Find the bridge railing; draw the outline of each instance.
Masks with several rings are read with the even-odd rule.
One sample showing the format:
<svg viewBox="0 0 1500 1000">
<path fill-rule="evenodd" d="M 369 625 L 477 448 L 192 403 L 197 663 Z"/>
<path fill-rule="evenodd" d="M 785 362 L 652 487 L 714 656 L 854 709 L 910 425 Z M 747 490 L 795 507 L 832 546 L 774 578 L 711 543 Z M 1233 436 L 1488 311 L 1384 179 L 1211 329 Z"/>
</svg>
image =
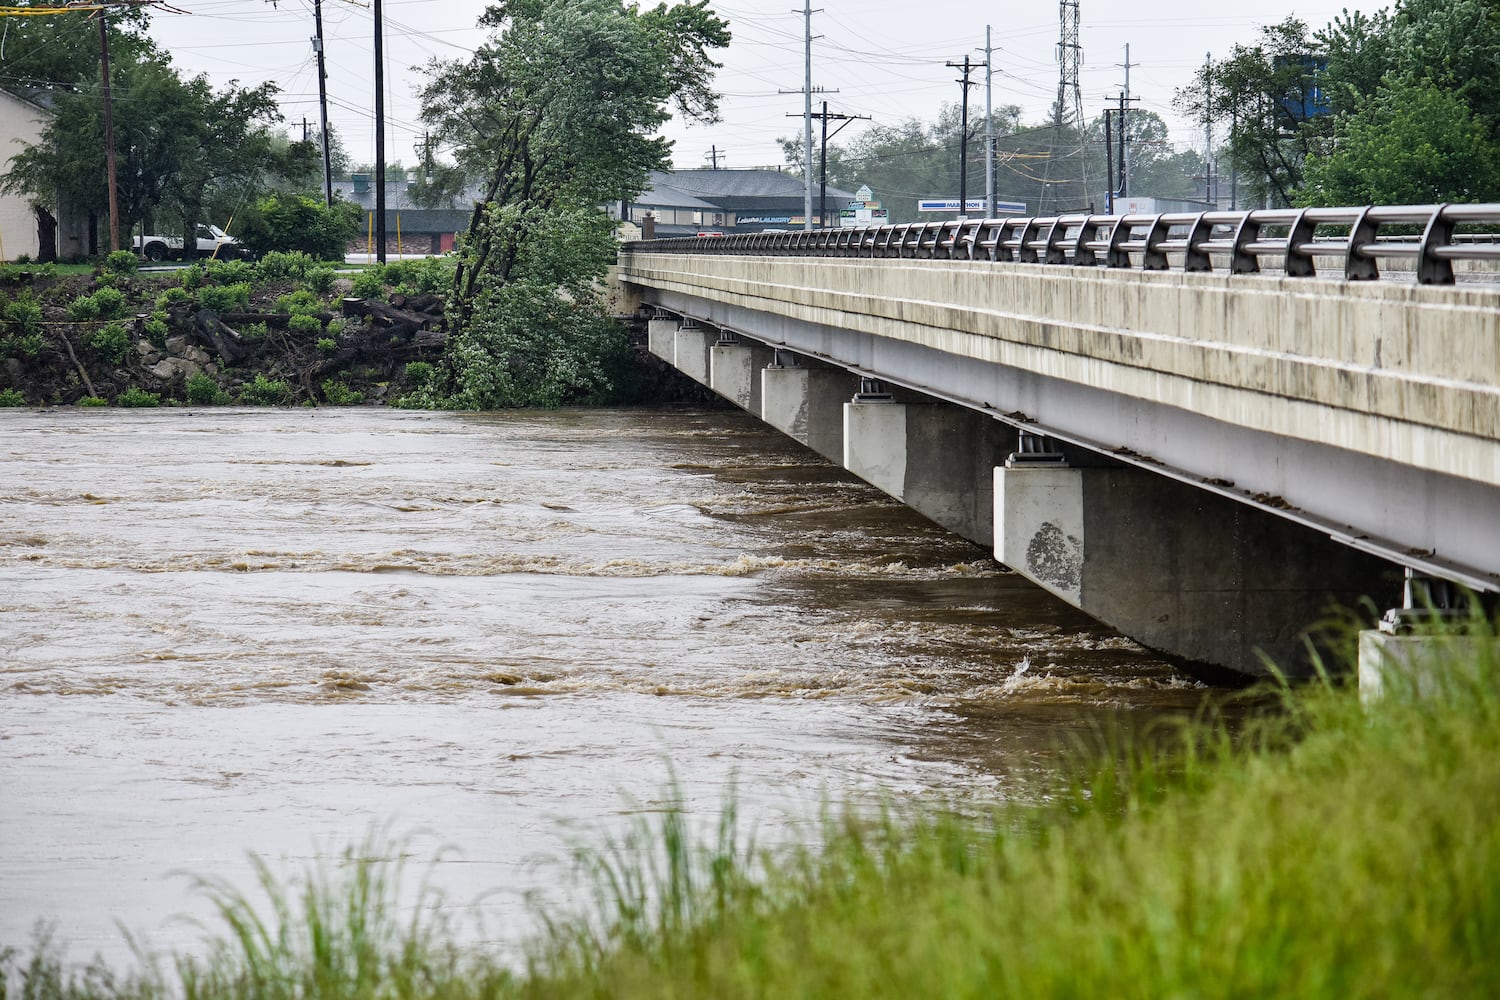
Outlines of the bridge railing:
<svg viewBox="0 0 1500 1000">
<path fill-rule="evenodd" d="M 1454 261 L 1500 261 L 1500 241 L 1493 232 L 1457 232 L 1461 228 L 1500 224 L 1500 204 L 1377 206 L 1130 215 L 1074 215 L 932 222 L 869 227 L 633 241 L 624 245 L 628 252 L 895 258 L 1002 261 L 1069 266 L 1169 270 L 1175 265 L 1188 272 L 1212 272 L 1216 259 L 1233 274 L 1258 273 L 1265 258 L 1290 277 L 1315 277 L 1319 258 L 1339 259 L 1345 280 L 1378 280 L 1381 260 L 1411 260 L 1421 284 L 1452 284 L 1455 280 Z"/>
</svg>

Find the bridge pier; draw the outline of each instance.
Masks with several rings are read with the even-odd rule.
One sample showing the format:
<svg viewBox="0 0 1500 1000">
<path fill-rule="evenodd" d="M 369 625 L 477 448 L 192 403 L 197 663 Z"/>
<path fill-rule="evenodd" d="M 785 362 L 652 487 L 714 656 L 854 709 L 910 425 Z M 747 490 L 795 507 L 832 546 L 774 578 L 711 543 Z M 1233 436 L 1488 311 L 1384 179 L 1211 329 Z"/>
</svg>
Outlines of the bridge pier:
<svg viewBox="0 0 1500 1000">
<path fill-rule="evenodd" d="M 1326 534 L 1153 473 L 1131 468 L 1080 468 L 1012 462 L 995 470 L 995 555 L 999 561 L 1071 604 L 1147 646 L 1175 658 L 1258 677 L 1268 674 L 1267 660 L 1288 676 L 1307 676 L 1313 668 L 1306 643 L 1311 631 L 1334 606 L 1357 607 L 1361 597 L 1394 590 L 1397 571 L 1390 563 L 1332 541 Z"/>
<path fill-rule="evenodd" d="M 726 342 L 721 340 L 713 345 L 710 352 L 710 385 L 715 392 L 758 417 L 762 416 L 763 370 L 774 362 L 774 349 L 753 341 Z"/>
<path fill-rule="evenodd" d="M 808 363 L 789 352 L 777 350 L 778 362 L 762 370 L 762 420 L 833 462 L 843 464 L 844 444 L 842 411 L 844 404 L 858 388 L 858 379 L 843 369 Z"/>
<path fill-rule="evenodd" d="M 863 392 L 844 405 L 844 468 L 952 532 L 989 548 L 994 542 L 993 468 L 1017 447 L 1017 431 L 981 413 L 951 404 L 899 402 Z"/>
</svg>

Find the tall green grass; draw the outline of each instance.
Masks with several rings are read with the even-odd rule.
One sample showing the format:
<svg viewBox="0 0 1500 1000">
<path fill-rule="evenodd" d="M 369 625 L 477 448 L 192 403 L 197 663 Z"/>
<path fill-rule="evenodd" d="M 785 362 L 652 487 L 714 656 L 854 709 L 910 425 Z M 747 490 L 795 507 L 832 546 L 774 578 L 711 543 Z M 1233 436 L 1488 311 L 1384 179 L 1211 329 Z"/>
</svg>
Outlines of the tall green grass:
<svg viewBox="0 0 1500 1000">
<path fill-rule="evenodd" d="M 831 810 L 816 844 L 790 852 L 756 850 L 726 807 L 717 830 L 697 836 L 682 809 L 656 813 L 616 840 L 578 857 L 591 897 L 573 917 L 552 917 L 519 970 L 456 948 L 442 924 L 393 920 L 393 870 L 351 856 L 343 880 L 323 876 L 290 893 L 263 875 L 271 910 L 261 913 L 223 886 L 210 885 L 228 931 L 205 960 L 177 959 L 169 971 L 126 984 L 9 962 L 8 981 L 19 996 L 362 997 L 1340 997 L 1500 997 L 1500 670 L 1489 625 L 1476 621 L 1480 642 L 1415 694 L 1398 684 L 1372 707 L 1332 682 L 1282 694 L 1277 709 L 1249 725 L 1226 726 L 1210 718 L 1146 741 L 1109 736 L 1035 790 L 1041 804 L 890 807 L 879 813 Z"/>
</svg>

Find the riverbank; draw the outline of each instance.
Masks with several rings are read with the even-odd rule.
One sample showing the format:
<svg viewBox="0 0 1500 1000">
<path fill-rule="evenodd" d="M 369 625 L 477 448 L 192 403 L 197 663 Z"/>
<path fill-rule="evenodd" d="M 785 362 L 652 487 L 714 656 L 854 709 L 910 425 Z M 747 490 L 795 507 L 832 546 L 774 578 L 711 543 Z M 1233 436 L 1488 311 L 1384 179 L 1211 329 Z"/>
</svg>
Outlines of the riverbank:
<svg viewBox="0 0 1500 1000">
<path fill-rule="evenodd" d="M 444 295 L 452 279 L 452 263 L 439 257 L 371 266 L 349 275 L 299 253 L 271 253 L 259 262 L 213 261 L 187 267 L 140 271 L 126 251 L 93 268 L 28 265 L 0 266 L 0 406 L 348 405 L 395 404 L 427 385 L 442 362 L 449 340 Z M 618 402 L 702 400 L 643 350 L 634 351 L 635 367 L 618 378 Z"/>
<path fill-rule="evenodd" d="M 10 960 L 9 981 L 42 986 L 27 996 L 195 996 L 808 997 L 1095 996 L 1482 997 L 1500 991 L 1500 795 L 1500 704 L 1495 663 L 1484 663 L 1419 700 L 1394 697 L 1366 710 L 1352 691 L 1319 688 L 1283 694 L 1280 709 L 1235 731 L 1204 722 L 1142 742 L 1109 739 L 1034 784 L 1031 804 L 989 808 L 970 800 L 957 808 L 892 805 L 883 817 L 832 814 L 816 843 L 791 853 L 757 851 L 727 808 L 720 831 L 695 836 L 678 810 L 649 812 L 629 834 L 578 857 L 592 894 L 575 920 L 555 914 L 521 970 L 455 947 L 436 910 L 414 919 L 396 912 L 398 864 L 352 859 L 302 885 L 268 883 L 274 906 L 257 910 L 227 885 L 208 886 L 226 923 L 211 959 L 159 967 L 142 982 L 69 979 L 45 952 Z"/>
</svg>

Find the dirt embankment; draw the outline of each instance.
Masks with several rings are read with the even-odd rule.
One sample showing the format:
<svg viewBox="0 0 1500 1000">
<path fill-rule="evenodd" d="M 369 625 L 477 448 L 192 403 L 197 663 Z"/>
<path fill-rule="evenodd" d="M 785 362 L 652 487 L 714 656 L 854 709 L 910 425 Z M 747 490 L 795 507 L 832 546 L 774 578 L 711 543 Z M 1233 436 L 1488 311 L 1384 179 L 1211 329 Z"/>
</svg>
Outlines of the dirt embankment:
<svg viewBox="0 0 1500 1000">
<path fill-rule="evenodd" d="M 125 276 L 73 275 L 6 269 L 0 284 L 0 390 L 12 405 L 139 405 L 208 404 L 311 405 L 390 402 L 406 391 L 405 366 L 412 361 L 437 361 L 446 341 L 441 298 L 392 296 L 385 300 L 347 298 L 350 282 L 341 278 L 320 295 L 288 282 L 267 282 L 209 294 L 210 285 L 187 290 L 176 271 Z"/>
</svg>

